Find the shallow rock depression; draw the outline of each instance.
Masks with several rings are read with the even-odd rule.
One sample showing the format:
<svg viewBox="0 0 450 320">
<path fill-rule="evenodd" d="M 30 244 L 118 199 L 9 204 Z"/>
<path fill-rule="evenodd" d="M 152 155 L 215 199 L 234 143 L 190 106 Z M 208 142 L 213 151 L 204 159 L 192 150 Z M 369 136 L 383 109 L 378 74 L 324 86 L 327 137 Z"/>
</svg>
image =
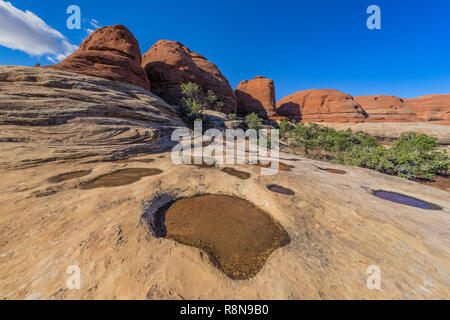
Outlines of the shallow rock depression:
<svg viewBox="0 0 450 320">
<path fill-rule="evenodd" d="M 186 245 L 195 247 L 204 250 L 209 256 L 214 265 L 232 279 L 237 280 L 245 280 L 253 277 L 262 269 L 270 254 L 277 249 L 287 245 L 290 241 L 289 235 L 279 223 L 275 221 L 265 212 L 245 200 L 229 196 L 213 195 L 204 195 L 196 197 L 181 199 L 162 207 L 156 214 L 155 232 L 157 236 L 169 238 Z"/>
</svg>

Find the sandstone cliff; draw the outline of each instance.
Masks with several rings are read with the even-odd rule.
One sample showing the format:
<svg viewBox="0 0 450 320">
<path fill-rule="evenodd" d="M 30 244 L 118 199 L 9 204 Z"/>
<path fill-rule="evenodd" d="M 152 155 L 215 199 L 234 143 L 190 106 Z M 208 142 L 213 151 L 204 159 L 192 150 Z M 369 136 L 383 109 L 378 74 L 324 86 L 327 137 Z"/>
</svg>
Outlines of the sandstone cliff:
<svg viewBox="0 0 450 320">
<path fill-rule="evenodd" d="M 182 96 L 181 95 L 180 85 L 188 82 L 195 82 L 201 86 L 205 95 L 209 90 L 213 90 L 219 99 L 224 103 L 223 112 L 229 113 L 236 111 L 236 97 L 230 85 L 217 66 L 198 53 L 193 52 L 179 42 L 165 40 L 161 40 L 154 44 L 150 49 L 143 57 L 142 65 L 146 72 L 151 83 L 151 91 L 158 95 L 167 102 L 171 104 L 179 104 Z"/>
</svg>

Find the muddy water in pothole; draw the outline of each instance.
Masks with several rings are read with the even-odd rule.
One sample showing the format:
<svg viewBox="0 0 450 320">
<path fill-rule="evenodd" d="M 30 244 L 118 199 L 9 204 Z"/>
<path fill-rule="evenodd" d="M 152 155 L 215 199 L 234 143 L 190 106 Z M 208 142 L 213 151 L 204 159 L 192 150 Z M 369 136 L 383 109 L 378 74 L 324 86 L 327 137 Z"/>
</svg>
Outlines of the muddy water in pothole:
<svg viewBox="0 0 450 320">
<path fill-rule="evenodd" d="M 252 278 L 262 269 L 267 259 L 273 251 L 286 245 L 290 242 L 289 236 L 282 226 L 266 213 L 249 202 L 245 200 L 229 196 L 211 195 L 204 195 L 199 197 L 181 199 L 162 208 L 157 214 L 157 219 L 160 224 L 160 236 L 164 236 L 184 244 L 204 250 L 209 256 L 214 265 L 232 279 L 241 280 Z"/>
<path fill-rule="evenodd" d="M 233 168 L 227 167 L 226 167 L 221 170 L 229 175 L 236 177 L 242 180 L 248 180 L 251 176 L 249 173 L 237 170 Z"/>
<path fill-rule="evenodd" d="M 272 185 L 274 184 L 266 186 L 268 189 L 273 192 L 282 194 L 287 195 L 295 195 L 295 192 L 290 189 L 277 185 Z"/>
<path fill-rule="evenodd" d="M 327 168 L 319 168 L 320 170 L 335 174 L 343 175 L 346 174 L 346 171 L 341 170 L 337 169 Z"/>
<path fill-rule="evenodd" d="M 98 177 L 81 185 L 80 184 L 80 188 L 85 190 L 106 187 L 117 187 L 126 185 L 131 184 L 138 181 L 144 177 L 157 175 L 163 172 L 163 171 L 159 169 L 149 168 L 151 169 L 143 168 L 131 168 L 129 169 L 125 169 L 106 174 Z"/>
<path fill-rule="evenodd" d="M 48 182 L 55 183 L 59 183 L 65 181 L 71 180 L 76 178 L 80 178 L 89 175 L 91 172 L 91 170 L 83 170 L 85 171 L 80 171 L 65 173 L 54 176 L 48 179 Z"/>
<path fill-rule="evenodd" d="M 438 206 L 434 204 L 417 199 L 397 193 L 380 190 L 378 191 L 373 191 L 373 194 L 378 197 L 382 199 L 394 202 L 399 204 L 430 210 L 438 210 L 442 209 Z"/>
<path fill-rule="evenodd" d="M 281 162 L 279 162 L 278 165 L 278 169 L 282 171 L 293 171 L 291 170 L 295 167 L 288 164 Z M 269 168 L 272 166 L 272 162 L 264 163 L 263 163 L 259 161 L 258 162 L 256 165 L 261 168 Z"/>
<path fill-rule="evenodd" d="M 294 166 L 286 164 L 282 162 L 279 162 L 278 165 L 278 169 L 282 171 L 293 171 L 291 170 L 295 167 Z M 258 161 L 256 165 L 259 167 L 264 168 L 271 168 L 272 163 L 271 162 L 265 163 L 267 162 L 261 163 L 263 162 Z"/>
</svg>

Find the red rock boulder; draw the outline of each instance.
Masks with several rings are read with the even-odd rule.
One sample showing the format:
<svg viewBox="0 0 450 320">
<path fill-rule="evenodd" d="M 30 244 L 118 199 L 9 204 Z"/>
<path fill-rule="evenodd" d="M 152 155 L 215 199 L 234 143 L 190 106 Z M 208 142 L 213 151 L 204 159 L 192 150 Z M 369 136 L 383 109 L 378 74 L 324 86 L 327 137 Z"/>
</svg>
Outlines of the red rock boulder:
<svg viewBox="0 0 450 320">
<path fill-rule="evenodd" d="M 368 115 L 365 121 L 368 122 L 413 122 L 418 120 L 414 110 L 407 104 L 406 104 L 404 99 L 395 96 L 377 95 L 369 95 L 365 96 L 355 96 L 354 98 Z"/>
<path fill-rule="evenodd" d="M 418 117 L 420 121 L 433 121 L 438 123 L 450 125 L 450 94 L 432 94 L 406 100 L 407 104 L 414 110 Z"/>
<path fill-rule="evenodd" d="M 293 120 L 309 122 L 340 122 L 344 123 L 349 122 L 363 122 L 367 115 L 358 102 L 354 100 L 352 96 L 336 90 L 328 89 L 317 90 L 316 88 L 304 91 L 300 91 L 286 97 L 279 101 L 277 105 L 277 114 L 281 116 L 286 116 Z"/>
<path fill-rule="evenodd" d="M 144 68 L 151 83 L 151 91 L 163 99 L 170 104 L 179 104 L 182 97 L 180 87 L 181 83 L 194 82 L 201 86 L 205 95 L 210 89 L 214 91 L 220 101 L 224 102 L 223 112 L 229 113 L 236 112 L 236 98 L 232 88 L 227 80 L 222 74 L 216 65 L 209 61 L 201 55 L 191 51 L 179 42 L 165 40 L 161 40 L 154 44 L 150 49 L 143 57 L 142 66 Z"/>
<path fill-rule="evenodd" d="M 144 70 L 141 66 L 141 53 L 138 42 L 127 28 L 121 25 L 115 25 L 113 26 L 100 28 L 91 34 L 80 46 L 78 50 L 58 64 L 48 67 L 55 69 L 93 76 L 114 80 L 139 86 L 149 90 L 150 88 L 150 83 Z"/>
<path fill-rule="evenodd" d="M 275 89 L 273 80 L 258 76 L 251 80 L 245 80 L 241 82 L 235 90 L 235 94 L 237 98 L 237 113 L 241 115 L 246 115 L 252 113 L 256 113 L 262 118 L 268 118 L 274 116 L 276 110 Z"/>
</svg>

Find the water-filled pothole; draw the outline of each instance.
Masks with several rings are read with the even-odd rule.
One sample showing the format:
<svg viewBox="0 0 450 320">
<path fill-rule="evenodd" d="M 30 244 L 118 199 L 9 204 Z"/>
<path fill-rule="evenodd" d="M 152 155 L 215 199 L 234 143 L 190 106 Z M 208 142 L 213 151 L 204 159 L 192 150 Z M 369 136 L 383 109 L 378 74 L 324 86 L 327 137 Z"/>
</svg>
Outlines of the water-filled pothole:
<svg viewBox="0 0 450 320">
<path fill-rule="evenodd" d="M 246 200 L 229 196 L 215 195 L 203 195 L 198 197 L 180 199 L 170 203 L 159 209 L 154 215 L 149 225 L 156 236 L 169 238 L 186 245 L 195 247 L 205 251 L 214 265 L 232 279 L 243 280 L 254 277 L 263 267 L 270 254 L 277 249 L 287 245 L 290 241 L 289 236 L 280 223 L 273 220 L 269 215 Z"/>
<path fill-rule="evenodd" d="M 230 175 L 238 178 L 244 180 L 248 180 L 251 176 L 249 173 L 237 170 L 233 168 L 227 167 L 226 167 L 221 170 L 222 171 Z"/>
<path fill-rule="evenodd" d="M 295 192 L 290 189 L 277 185 L 273 184 L 267 186 L 268 189 L 273 192 L 282 194 L 287 195 L 295 195 Z"/>
<path fill-rule="evenodd" d="M 373 195 L 374 195 L 382 199 L 394 202 L 400 204 L 419 208 L 429 210 L 439 210 L 443 209 L 440 206 L 421 200 L 404 195 L 393 192 L 391 192 L 380 190 L 372 191 Z"/>
<path fill-rule="evenodd" d="M 48 179 L 48 182 L 53 183 L 59 183 L 65 181 L 71 180 L 76 178 L 80 178 L 89 175 L 91 172 L 91 170 L 83 170 L 85 171 L 80 171 L 65 173 L 54 176 Z"/>
<path fill-rule="evenodd" d="M 163 171 L 159 169 L 149 168 L 132 168 L 120 170 L 100 176 L 83 184 L 80 185 L 80 188 L 85 190 L 106 187 L 117 187 L 126 185 L 131 184 L 138 181 L 144 177 L 157 175 L 163 172 Z"/>
<path fill-rule="evenodd" d="M 291 170 L 295 167 L 294 166 L 286 164 L 282 162 L 279 162 L 278 165 L 278 169 L 282 171 L 293 171 Z M 259 167 L 264 168 L 271 168 L 272 164 L 271 162 L 263 163 L 259 161 L 258 161 L 256 165 Z"/>
<path fill-rule="evenodd" d="M 320 170 L 335 174 L 343 175 L 346 174 L 346 171 L 341 170 L 337 169 L 327 168 L 321 168 L 319 167 Z"/>
</svg>

